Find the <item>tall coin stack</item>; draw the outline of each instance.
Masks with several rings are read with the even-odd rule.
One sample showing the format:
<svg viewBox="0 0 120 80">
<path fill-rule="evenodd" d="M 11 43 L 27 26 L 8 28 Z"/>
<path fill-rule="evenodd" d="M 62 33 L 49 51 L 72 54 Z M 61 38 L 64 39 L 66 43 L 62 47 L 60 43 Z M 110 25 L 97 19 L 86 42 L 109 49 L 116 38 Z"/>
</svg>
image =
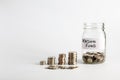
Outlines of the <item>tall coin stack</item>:
<svg viewBox="0 0 120 80">
<path fill-rule="evenodd" d="M 76 65 L 77 63 L 77 52 L 72 52 L 74 51 L 70 52 L 69 51 L 68 60 L 68 65 Z"/>
<path fill-rule="evenodd" d="M 47 62 L 48 65 L 55 65 L 55 57 L 48 57 Z"/>
<path fill-rule="evenodd" d="M 60 55 L 59 53 L 58 64 L 59 65 L 65 65 L 66 63 L 66 54 L 62 53 Z"/>
</svg>

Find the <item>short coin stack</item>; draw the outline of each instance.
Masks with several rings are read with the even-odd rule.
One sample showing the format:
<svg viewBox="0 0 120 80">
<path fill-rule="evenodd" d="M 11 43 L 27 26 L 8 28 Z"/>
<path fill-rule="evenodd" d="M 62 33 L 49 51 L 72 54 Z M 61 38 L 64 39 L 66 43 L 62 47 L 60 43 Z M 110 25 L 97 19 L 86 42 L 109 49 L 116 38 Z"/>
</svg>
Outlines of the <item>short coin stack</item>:
<svg viewBox="0 0 120 80">
<path fill-rule="evenodd" d="M 77 63 L 77 52 L 69 52 L 68 59 L 68 64 L 71 65 L 76 65 Z"/>
<path fill-rule="evenodd" d="M 46 61 L 42 60 L 44 61 L 40 61 L 40 65 L 46 65 Z"/>
<path fill-rule="evenodd" d="M 47 62 L 48 65 L 55 65 L 55 57 L 48 57 Z"/>
<path fill-rule="evenodd" d="M 58 64 L 59 65 L 65 65 L 66 63 L 66 54 L 62 53 L 60 55 L 59 53 Z"/>
</svg>

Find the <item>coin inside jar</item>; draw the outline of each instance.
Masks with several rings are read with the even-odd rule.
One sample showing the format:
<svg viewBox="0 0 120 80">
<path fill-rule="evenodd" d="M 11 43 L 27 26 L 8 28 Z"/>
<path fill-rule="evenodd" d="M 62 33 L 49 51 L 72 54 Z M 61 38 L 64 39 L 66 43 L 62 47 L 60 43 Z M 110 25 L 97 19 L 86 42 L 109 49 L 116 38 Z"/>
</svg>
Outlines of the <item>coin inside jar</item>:
<svg viewBox="0 0 120 80">
<path fill-rule="evenodd" d="M 87 52 L 85 53 L 84 53 L 82 58 L 84 62 L 85 63 L 89 64 L 100 63 L 104 62 L 104 56 L 105 58 L 104 53 L 100 52 Z"/>
</svg>

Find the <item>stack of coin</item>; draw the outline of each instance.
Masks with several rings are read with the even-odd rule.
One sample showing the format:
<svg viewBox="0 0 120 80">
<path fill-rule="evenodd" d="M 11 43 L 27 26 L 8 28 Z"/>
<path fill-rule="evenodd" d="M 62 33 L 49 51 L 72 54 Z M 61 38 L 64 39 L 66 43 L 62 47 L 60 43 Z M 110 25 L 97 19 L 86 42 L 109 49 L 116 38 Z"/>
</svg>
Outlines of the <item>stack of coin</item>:
<svg viewBox="0 0 120 80">
<path fill-rule="evenodd" d="M 59 53 L 58 64 L 59 65 L 65 65 L 66 63 L 66 54 L 62 53 L 60 55 Z"/>
<path fill-rule="evenodd" d="M 48 57 L 47 62 L 48 65 L 55 65 L 55 57 Z"/>
<path fill-rule="evenodd" d="M 72 52 L 74 51 L 70 52 L 69 51 L 68 60 L 68 64 L 71 65 L 76 65 L 77 63 L 77 52 Z"/>
<path fill-rule="evenodd" d="M 49 69 L 53 70 L 58 69 L 58 66 L 54 65 L 49 65 L 49 66 L 45 68 L 47 69 Z"/>
<path fill-rule="evenodd" d="M 73 69 L 78 68 L 78 66 L 70 66 L 66 69 Z"/>
<path fill-rule="evenodd" d="M 44 61 L 40 61 L 40 65 L 46 65 L 46 61 L 42 60 Z"/>
<path fill-rule="evenodd" d="M 67 69 L 67 66 L 63 65 L 58 66 L 59 69 Z"/>
<path fill-rule="evenodd" d="M 104 56 L 105 58 L 104 53 L 100 52 L 87 52 L 85 53 L 84 53 L 82 58 L 84 62 L 84 63 L 91 64 L 96 63 L 100 63 L 104 62 Z"/>
</svg>

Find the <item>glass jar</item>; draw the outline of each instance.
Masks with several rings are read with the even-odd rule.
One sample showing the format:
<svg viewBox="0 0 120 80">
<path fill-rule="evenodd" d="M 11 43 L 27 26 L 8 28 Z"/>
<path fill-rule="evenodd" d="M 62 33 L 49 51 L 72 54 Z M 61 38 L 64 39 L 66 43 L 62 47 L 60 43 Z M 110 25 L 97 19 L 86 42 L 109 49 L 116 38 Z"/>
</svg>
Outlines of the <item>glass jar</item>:
<svg viewBox="0 0 120 80">
<path fill-rule="evenodd" d="M 82 54 L 83 52 L 82 58 L 84 63 L 89 64 L 103 63 L 105 60 L 106 45 L 106 35 L 104 29 L 104 23 L 96 23 L 86 24 L 85 22 L 84 26 L 84 30 L 82 40 Z"/>
</svg>

